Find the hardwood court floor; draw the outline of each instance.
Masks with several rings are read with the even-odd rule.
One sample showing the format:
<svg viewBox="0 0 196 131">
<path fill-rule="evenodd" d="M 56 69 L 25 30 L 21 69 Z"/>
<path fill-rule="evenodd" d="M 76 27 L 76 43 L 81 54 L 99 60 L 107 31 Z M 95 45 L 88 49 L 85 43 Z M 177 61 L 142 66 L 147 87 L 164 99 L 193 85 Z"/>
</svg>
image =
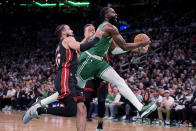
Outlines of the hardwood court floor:
<svg viewBox="0 0 196 131">
<path fill-rule="evenodd" d="M 75 124 L 75 118 L 70 118 L 51 116 L 41 116 L 41 118 L 32 120 L 31 122 L 26 125 L 23 124 L 21 120 L 22 120 L 22 113 L 0 112 L 0 131 L 76 131 Z M 128 123 L 122 123 L 118 122 L 106 121 L 104 124 L 104 131 L 180 131 L 191 131 L 191 129 L 183 128 L 178 128 L 162 127 L 158 126 L 140 125 L 136 125 Z M 97 122 L 96 120 L 91 121 L 93 122 L 88 122 L 86 131 L 94 131 L 96 130 Z"/>
</svg>

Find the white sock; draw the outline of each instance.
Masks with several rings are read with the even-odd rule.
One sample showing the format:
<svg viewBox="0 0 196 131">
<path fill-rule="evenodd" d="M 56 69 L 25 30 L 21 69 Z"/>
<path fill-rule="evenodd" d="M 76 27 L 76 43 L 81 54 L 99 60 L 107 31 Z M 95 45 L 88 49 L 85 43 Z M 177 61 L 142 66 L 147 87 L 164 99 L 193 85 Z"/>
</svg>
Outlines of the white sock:
<svg viewBox="0 0 196 131">
<path fill-rule="evenodd" d="M 57 99 L 59 95 L 59 93 L 57 92 L 52 95 L 45 98 L 41 100 L 41 106 L 45 106 L 56 101 L 59 101 Z"/>
<path fill-rule="evenodd" d="M 106 69 L 101 75 L 101 78 L 107 81 L 112 83 L 113 84 L 117 86 L 121 94 L 127 99 L 136 107 L 138 111 L 141 111 L 143 106 L 144 105 L 140 102 L 132 91 L 127 85 L 124 80 L 124 79 L 121 78 L 114 69 L 110 67 L 111 68 Z"/>
</svg>

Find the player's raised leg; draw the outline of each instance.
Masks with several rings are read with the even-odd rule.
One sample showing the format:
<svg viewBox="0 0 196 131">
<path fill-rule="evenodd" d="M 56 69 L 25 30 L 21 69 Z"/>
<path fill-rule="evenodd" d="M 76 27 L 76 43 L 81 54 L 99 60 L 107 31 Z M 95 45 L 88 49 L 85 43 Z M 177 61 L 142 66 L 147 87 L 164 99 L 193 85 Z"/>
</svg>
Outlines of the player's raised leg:
<svg viewBox="0 0 196 131">
<path fill-rule="evenodd" d="M 112 67 L 108 67 L 108 68 L 104 70 L 100 77 L 104 80 L 110 82 L 118 87 L 119 90 L 121 94 L 133 104 L 137 109 L 137 110 L 141 112 L 141 117 L 145 117 L 146 116 L 155 110 L 156 110 L 157 107 L 156 104 L 144 106 L 137 98 L 130 88 L 128 87 L 123 78 L 120 77 L 117 73 Z"/>
</svg>

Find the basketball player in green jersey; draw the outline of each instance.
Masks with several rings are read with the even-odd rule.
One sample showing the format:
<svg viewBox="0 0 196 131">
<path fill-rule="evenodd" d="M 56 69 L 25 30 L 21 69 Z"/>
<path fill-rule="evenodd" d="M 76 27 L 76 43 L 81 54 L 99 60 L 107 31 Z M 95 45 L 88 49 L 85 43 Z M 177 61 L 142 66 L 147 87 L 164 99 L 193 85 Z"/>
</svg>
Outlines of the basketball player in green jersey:
<svg viewBox="0 0 196 131">
<path fill-rule="evenodd" d="M 119 53 L 124 50 L 125 51 L 133 50 L 137 48 L 144 47 L 152 43 L 151 42 L 150 40 L 146 40 L 136 43 L 126 43 L 122 36 L 120 34 L 118 30 L 115 26 L 115 24 L 117 21 L 117 15 L 114 10 L 114 9 L 107 7 L 105 7 L 101 10 L 100 15 L 103 19 L 103 23 L 99 25 L 98 30 L 102 30 L 103 34 L 102 38 L 92 47 L 86 51 L 81 54 L 78 64 L 77 74 L 77 78 L 79 87 L 84 88 L 87 81 L 96 77 L 100 78 L 104 80 L 112 83 L 112 84 L 117 86 L 121 94 L 133 104 L 137 109 L 140 113 L 141 118 L 146 116 L 152 112 L 157 108 L 156 104 L 149 105 L 145 106 L 140 102 L 129 87 L 128 87 L 123 78 L 121 78 L 113 68 L 105 61 L 103 57 L 105 56 L 108 51 L 110 46 L 112 43 L 112 41 L 114 41 L 116 45 L 120 47 L 123 50 L 119 50 Z"/>
</svg>

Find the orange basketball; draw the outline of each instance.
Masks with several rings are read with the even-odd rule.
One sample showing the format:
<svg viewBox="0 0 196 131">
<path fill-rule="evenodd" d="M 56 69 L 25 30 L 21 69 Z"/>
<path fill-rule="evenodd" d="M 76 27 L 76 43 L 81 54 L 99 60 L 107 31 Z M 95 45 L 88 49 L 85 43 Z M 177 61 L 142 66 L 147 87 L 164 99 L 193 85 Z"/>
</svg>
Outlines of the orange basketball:
<svg viewBox="0 0 196 131">
<path fill-rule="evenodd" d="M 134 43 L 140 42 L 141 41 L 145 39 L 151 39 L 145 34 L 139 34 L 137 35 L 136 35 L 134 39 Z"/>
<path fill-rule="evenodd" d="M 140 34 L 136 35 L 134 39 L 134 43 L 136 43 L 146 39 L 146 40 L 150 40 L 150 38 L 145 34 Z M 146 53 L 148 51 L 149 45 L 147 45 L 147 46 L 134 49 L 134 51 L 142 53 Z"/>
</svg>

